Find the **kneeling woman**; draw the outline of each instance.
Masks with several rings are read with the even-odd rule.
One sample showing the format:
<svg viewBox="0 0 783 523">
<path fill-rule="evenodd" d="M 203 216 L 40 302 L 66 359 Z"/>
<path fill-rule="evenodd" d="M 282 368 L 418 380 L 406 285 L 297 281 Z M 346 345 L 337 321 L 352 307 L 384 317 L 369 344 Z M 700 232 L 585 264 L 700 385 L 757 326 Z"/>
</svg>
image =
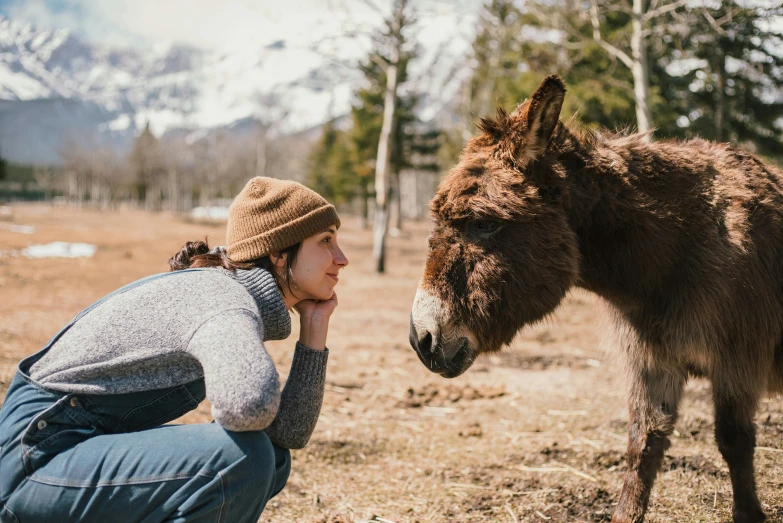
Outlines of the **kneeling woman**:
<svg viewBox="0 0 783 523">
<path fill-rule="evenodd" d="M 338 217 L 333 207 L 317 194 L 297 183 L 256 177 L 249 181 L 230 208 L 226 249 L 210 250 L 204 242 L 189 243 L 169 261 L 172 272 L 151 276 L 115 291 L 76 316 L 39 352 L 21 362 L 0 411 L 0 522 L 132 521 L 255 522 L 268 501 L 284 487 L 290 470 L 290 450 L 305 446 L 314 428 L 321 408 L 328 351 L 325 347 L 329 319 L 338 302 L 333 290 L 339 271 L 349 263 L 337 244 Z M 300 333 L 286 385 L 281 394 L 277 371 L 263 341 L 288 338 L 291 326 L 290 309 L 299 312 Z M 164 425 L 194 408 L 208 397 L 216 424 Z"/>
</svg>

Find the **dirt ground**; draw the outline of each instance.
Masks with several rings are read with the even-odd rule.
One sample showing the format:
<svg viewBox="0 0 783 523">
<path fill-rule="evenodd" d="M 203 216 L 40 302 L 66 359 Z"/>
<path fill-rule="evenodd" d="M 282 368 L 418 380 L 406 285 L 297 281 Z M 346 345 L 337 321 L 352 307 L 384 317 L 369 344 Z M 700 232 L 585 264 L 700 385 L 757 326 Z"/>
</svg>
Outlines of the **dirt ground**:
<svg viewBox="0 0 783 523">
<path fill-rule="evenodd" d="M 408 316 L 425 255 L 426 223 L 407 225 L 404 234 L 390 240 L 388 274 L 379 277 L 372 274 L 371 236 L 348 217 L 339 238 L 350 261 L 338 287 L 340 305 L 333 318 L 329 337 L 330 357 L 325 401 L 319 424 L 307 448 L 293 453 L 293 470 L 286 489 L 267 506 L 262 521 L 321 523 L 366 522 L 575 522 L 610 521 L 625 470 L 624 453 L 627 425 L 623 380 L 617 364 L 600 347 L 604 313 L 599 299 L 582 291 L 570 294 L 552 320 L 524 331 L 504 352 L 478 360 L 469 373 L 450 381 L 426 371 L 408 344 Z M 166 261 L 185 241 L 209 237 L 217 245 L 225 239 L 223 226 L 189 223 L 177 216 L 126 211 L 102 212 L 36 205 L 6 207 L 0 214 L 0 399 L 4 395 L 19 359 L 37 350 L 76 313 L 107 292 L 140 277 L 166 270 Z M 731 493 L 727 469 L 714 444 L 709 384 L 695 379 L 689 383 L 681 417 L 651 499 L 647 522 L 723 522 L 731 520 Z M 783 521 L 783 396 L 764 399 L 758 414 L 757 480 L 763 505 L 771 522 Z M 91 259 L 27 259 L 13 254 L 29 245 L 54 241 L 96 243 L 98 251 Z M 296 331 L 289 340 L 269 343 L 269 350 L 284 378 L 291 360 Z M 186 423 L 210 421 L 207 402 L 183 418 Z M 36 230 L 24 229 L 10 225 L 31 225 Z"/>
</svg>

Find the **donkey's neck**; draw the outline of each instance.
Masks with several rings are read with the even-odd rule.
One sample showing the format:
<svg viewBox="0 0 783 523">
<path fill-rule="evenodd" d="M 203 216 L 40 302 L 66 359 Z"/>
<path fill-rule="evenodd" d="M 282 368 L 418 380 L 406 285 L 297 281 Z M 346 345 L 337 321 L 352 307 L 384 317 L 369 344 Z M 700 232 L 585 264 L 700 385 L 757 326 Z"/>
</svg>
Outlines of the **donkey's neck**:
<svg viewBox="0 0 783 523">
<path fill-rule="evenodd" d="M 678 240 L 679 223 L 665 212 L 668 202 L 661 202 L 650 190 L 657 177 L 664 174 L 657 169 L 669 170 L 666 161 L 652 144 L 645 143 L 638 135 L 608 140 L 582 139 L 569 133 L 569 139 L 560 150 L 559 161 L 566 171 L 566 208 L 572 226 L 578 237 L 581 258 L 578 285 L 592 291 L 617 304 L 633 302 L 636 297 L 643 296 L 660 282 L 662 272 L 671 269 L 665 265 L 673 259 L 672 253 Z"/>
</svg>

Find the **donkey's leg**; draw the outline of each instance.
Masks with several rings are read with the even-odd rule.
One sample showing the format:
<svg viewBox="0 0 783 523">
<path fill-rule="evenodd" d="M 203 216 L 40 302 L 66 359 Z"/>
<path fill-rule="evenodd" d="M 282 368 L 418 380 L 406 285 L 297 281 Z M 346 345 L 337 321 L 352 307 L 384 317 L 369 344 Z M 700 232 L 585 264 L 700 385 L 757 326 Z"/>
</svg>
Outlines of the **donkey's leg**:
<svg viewBox="0 0 783 523">
<path fill-rule="evenodd" d="M 628 453 L 627 457 L 628 467 L 618 505 L 611 523 L 639 523 L 643 521 L 649 498 L 651 489 L 669 443 L 668 435 L 673 431 L 686 374 L 648 368 L 632 371 L 629 401 L 630 419 Z"/>
<path fill-rule="evenodd" d="M 715 431 L 718 447 L 729 467 L 734 500 L 733 517 L 734 523 L 757 523 L 766 520 L 756 493 L 753 459 L 755 443 L 755 429 L 753 422 L 758 400 L 757 394 L 747 391 L 727 390 L 727 384 L 732 382 L 715 377 L 713 381 L 713 391 L 715 407 Z M 738 380 L 732 380 L 736 384 Z"/>
</svg>

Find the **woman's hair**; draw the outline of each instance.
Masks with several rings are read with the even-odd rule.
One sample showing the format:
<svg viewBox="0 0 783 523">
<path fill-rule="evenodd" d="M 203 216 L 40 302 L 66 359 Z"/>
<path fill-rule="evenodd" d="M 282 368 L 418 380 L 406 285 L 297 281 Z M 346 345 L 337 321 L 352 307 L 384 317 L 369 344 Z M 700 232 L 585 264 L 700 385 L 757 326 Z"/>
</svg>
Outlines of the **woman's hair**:
<svg viewBox="0 0 783 523">
<path fill-rule="evenodd" d="M 180 251 L 173 255 L 168 261 L 170 272 L 192 268 L 203 268 L 220 267 L 228 271 L 245 270 L 261 267 L 271 273 L 277 285 L 281 292 L 287 291 L 292 294 L 293 269 L 295 265 L 297 256 L 301 247 L 301 242 L 295 244 L 280 251 L 280 255 L 285 255 L 285 264 L 282 271 L 277 271 L 270 255 L 258 259 L 246 262 L 238 262 L 231 260 L 223 246 L 211 249 L 206 241 L 187 242 Z"/>
</svg>

